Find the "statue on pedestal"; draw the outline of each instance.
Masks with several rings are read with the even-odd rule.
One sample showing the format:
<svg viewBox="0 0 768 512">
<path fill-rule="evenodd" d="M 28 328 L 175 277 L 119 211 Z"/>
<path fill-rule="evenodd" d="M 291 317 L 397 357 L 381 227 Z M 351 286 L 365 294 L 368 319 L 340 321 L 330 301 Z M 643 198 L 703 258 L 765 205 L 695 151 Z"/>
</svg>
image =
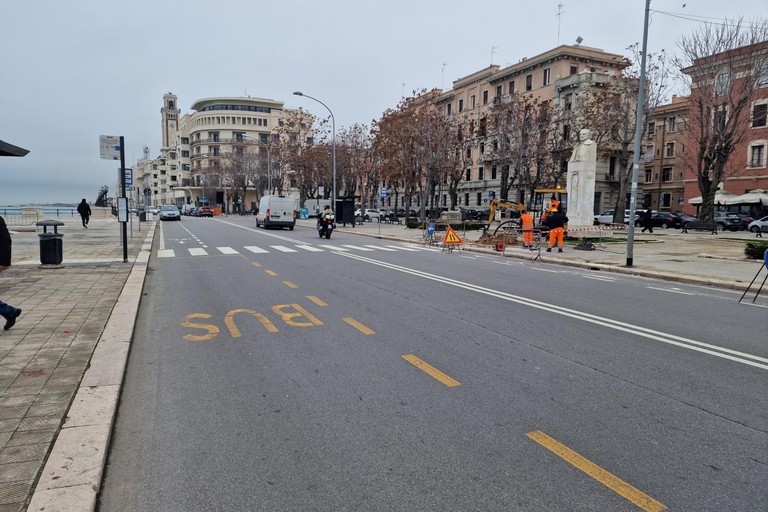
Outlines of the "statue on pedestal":
<svg viewBox="0 0 768 512">
<path fill-rule="evenodd" d="M 568 215 L 572 225 L 589 226 L 593 224 L 595 192 L 595 181 L 597 154 L 595 141 L 590 139 L 591 131 L 583 128 L 579 133 L 579 141 L 574 147 L 568 166 L 567 190 L 568 194 Z"/>
</svg>

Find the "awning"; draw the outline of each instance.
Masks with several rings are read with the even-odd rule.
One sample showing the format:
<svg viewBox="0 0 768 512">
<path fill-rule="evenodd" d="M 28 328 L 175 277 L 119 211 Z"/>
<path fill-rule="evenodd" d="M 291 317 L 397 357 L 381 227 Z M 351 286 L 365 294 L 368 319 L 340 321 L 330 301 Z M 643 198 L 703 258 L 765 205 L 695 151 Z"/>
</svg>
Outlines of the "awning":
<svg viewBox="0 0 768 512">
<path fill-rule="evenodd" d="M 726 205 L 737 204 L 733 202 L 737 196 L 725 190 L 718 189 L 715 194 L 715 205 Z M 695 197 L 689 200 L 689 204 L 696 205 L 702 204 L 702 198 L 700 195 L 699 197 Z"/>
<path fill-rule="evenodd" d="M 761 189 L 756 189 L 749 192 L 739 196 L 737 196 L 733 199 L 731 204 L 761 204 L 768 207 L 768 191 Z"/>
<path fill-rule="evenodd" d="M 0 156 L 9 156 L 22 157 L 29 153 L 29 150 L 24 149 L 10 144 L 0 140 Z"/>
</svg>

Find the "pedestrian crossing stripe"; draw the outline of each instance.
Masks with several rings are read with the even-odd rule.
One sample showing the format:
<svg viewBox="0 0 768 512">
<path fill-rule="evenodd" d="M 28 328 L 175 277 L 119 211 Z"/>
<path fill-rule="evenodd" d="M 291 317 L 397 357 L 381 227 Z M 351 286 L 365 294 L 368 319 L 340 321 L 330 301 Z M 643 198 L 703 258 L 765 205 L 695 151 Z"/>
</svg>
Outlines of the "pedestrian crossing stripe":
<svg viewBox="0 0 768 512">
<path fill-rule="evenodd" d="M 341 252 L 349 252 L 350 250 L 367 251 L 373 251 L 378 250 L 387 252 L 406 251 L 414 252 L 439 250 L 420 246 L 394 245 L 385 245 L 381 246 L 367 245 L 362 246 L 348 245 L 339 246 L 331 245 L 322 245 L 316 246 L 305 244 L 299 244 L 294 246 L 296 249 L 281 245 L 268 246 L 270 248 L 264 248 L 256 246 L 243 246 L 243 249 L 255 254 L 267 254 L 274 251 L 285 253 L 295 253 L 299 249 L 311 252 L 322 252 L 326 250 Z M 180 249 L 183 253 L 185 251 L 191 256 L 208 256 L 209 254 L 205 248 L 191 248 L 188 247 Z M 172 258 L 176 257 L 176 253 L 174 249 L 159 249 L 157 252 L 157 258 Z M 241 254 L 236 248 L 228 247 L 215 247 L 221 254 L 230 255 Z"/>
<path fill-rule="evenodd" d="M 443 243 L 444 245 L 455 244 L 463 244 L 463 241 L 461 239 L 449 225 L 446 232 Z"/>
</svg>

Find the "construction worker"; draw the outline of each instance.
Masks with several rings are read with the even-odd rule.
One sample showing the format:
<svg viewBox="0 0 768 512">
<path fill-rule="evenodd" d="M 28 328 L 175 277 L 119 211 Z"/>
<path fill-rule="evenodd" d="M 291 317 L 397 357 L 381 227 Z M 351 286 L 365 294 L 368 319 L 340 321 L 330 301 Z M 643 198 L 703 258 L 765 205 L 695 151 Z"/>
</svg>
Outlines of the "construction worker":
<svg viewBox="0 0 768 512">
<path fill-rule="evenodd" d="M 550 205 L 549 208 L 552 209 L 559 209 L 560 205 L 560 201 L 558 200 L 554 194 L 551 197 Z"/>
<path fill-rule="evenodd" d="M 567 223 L 568 219 L 563 212 L 561 212 L 557 209 L 553 209 L 548 218 L 548 225 L 550 229 L 549 234 L 548 249 L 547 247 L 546 252 L 550 252 L 556 241 L 557 242 L 558 248 L 558 252 L 563 253 L 563 245 L 564 227 Z"/>
<path fill-rule="evenodd" d="M 533 216 L 525 210 L 522 210 L 521 215 L 521 225 L 523 232 L 523 247 L 533 247 L 533 233 L 534 225 Z"/>
</svg>

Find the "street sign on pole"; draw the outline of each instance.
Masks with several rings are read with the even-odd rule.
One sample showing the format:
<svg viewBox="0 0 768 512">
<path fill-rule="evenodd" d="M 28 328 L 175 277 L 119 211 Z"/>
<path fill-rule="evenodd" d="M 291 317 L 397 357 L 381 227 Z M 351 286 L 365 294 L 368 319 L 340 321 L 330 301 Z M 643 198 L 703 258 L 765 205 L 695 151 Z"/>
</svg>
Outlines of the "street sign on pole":
<svg viewBox="0 0 768 512">
<path fill-rule="evenodd" d="M 380 197 L 382 198 L 386 198 L 388 193 L 387 188 L 383 186 L 381 187 L 380 188 Z"/>
<path fill-rule="evenodd" d="M 126 178 L 126 185 L 128 186 L 132 186 L 133 184 L 133 172 L 132 168 L 126 168 L 125 171 L 126 175 L 125 180 Z"/>
<path fill-rule="evenodd" d="M 100 159 L 120 160 L 120 136 L 111 136 L 101 135 L 99 139 L 100 145 Z"/>
</svg>

